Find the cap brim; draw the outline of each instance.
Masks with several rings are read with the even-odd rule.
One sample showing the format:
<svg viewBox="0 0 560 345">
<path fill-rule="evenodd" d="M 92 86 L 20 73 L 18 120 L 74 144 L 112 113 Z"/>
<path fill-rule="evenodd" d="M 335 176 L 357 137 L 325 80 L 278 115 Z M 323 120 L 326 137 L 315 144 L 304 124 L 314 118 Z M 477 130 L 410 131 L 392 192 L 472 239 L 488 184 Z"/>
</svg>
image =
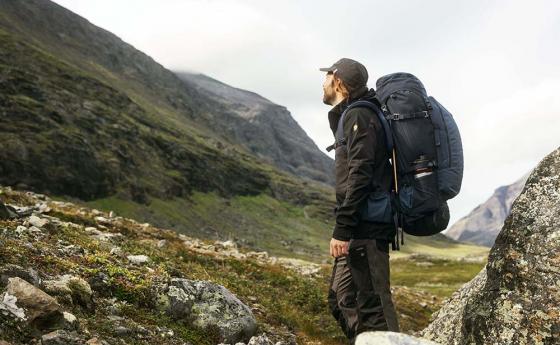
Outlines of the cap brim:
<svg viewBox="0 0 560 345">
<path fill-rule="evenodd" d="M 321 68 L 318 70 L 325 72 L 333 72 L 335 69 L 335 67 L 333 66 L 329 67 Z"/>
</svg>

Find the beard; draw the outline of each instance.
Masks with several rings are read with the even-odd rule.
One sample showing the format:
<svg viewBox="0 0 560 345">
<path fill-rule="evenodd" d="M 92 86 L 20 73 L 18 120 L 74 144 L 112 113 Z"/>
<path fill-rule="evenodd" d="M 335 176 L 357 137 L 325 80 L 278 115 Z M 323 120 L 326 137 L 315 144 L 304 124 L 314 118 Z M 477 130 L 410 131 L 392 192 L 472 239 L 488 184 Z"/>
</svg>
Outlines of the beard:
<svg viewBox="0 0 560 345">
<path fill-rule="evenodd" d="M 334 91 L 329 92 L 326 90 L 324 90 L 323 101 L 324 104 L 329 105 L 333 105 L 336 97 Z"/>
</svg>

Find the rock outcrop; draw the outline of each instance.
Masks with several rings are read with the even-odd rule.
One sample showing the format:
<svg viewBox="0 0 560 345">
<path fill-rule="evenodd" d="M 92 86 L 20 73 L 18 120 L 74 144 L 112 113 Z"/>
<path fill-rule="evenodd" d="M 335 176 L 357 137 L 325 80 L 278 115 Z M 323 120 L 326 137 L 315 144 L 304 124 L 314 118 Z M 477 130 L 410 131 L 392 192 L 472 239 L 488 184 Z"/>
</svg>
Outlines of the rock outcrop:
<svg viewBox="0 0 560 345">
<path fill-rule="evenodd" d="M 518 197 L 522 190 L 529 175 L 528 173 L 513 184 L 497 188 L 489 199 L 472 210 L 469 214 L 453 224 L 445 234 L 447 236 L 458 241 L 469 242 L 490 247 L 493 245 L 495 240 L 503 225 L 505 220 L 510 213 L 513 202 Z"/>
<path fill-rule="evenodd" d="M 254 334 L 256 330 L 256 320 L 250 308 L 244 304 L 228 290 L 222 286 L 210 282 L 184 279 L 180 278 L 172 278 L 167 293 L 168 312 L 175 318 L 181 320 L 186 320 L 203 329 L 217 329 L 223 342 L 234 344 L 243 340 L 249 340 Z"/>
<path fill-rule="evenodd" d="M 359 334 L 356 340 L 355 345 L 438 345 L 437 343 L 427 340 L 419 338 L 402 333 L 393 332 L 385 331 L 379 331 L 375 332 L 366 332 Z"/>
<path fill-rule="evenodd" d="M 17 317 L 28 322 L 34 328 L 38 330 L 46 330 L 55 329 L 63 324 L 63 313 L 61 308 L 53 297 L 24 280 L 18 277 L 10 278 L 3 297 L 3 304 L 9 306 L 7 302 L 11 302 L 11 307 L 17 307 L 16 311 L 12 310 L 12 314 Z"/>
<path fill-rule="evenodd" d="M 215 121 L 209 123 L 216 132 L 222 133 L 245 146 L 249 151 L 258 157 L 283 170 L 304 177 L 330 184 L 334 184 L 334 175 L 330 173 L 334 168 L 334 161 L 319 149 L 294 119 L 286 107 L 274 103 L 255 93 L 233 87 L 202 74 L 178 72 L 179 78 L 184 81 L 186 85 L 195 89 L 201 94 L 216 102 L 214 113 L 218 115 Z M 227 112 L 218 112 L 220 108 L 227 109 Z"/>
<path fill-rule="evenodd" d="M 511 212 L 498 236 L 490 253 L 487 266 L 470 282 L 457 291 L 433 317 L 433 322 L 421 333 L 425 338 L 445 344 L 461 345 L 466 344 L 560 344 L 560 149 L 557 149 L 545 158 L 530 175 L 520 196 L 516 199 Z"/>
</svg>

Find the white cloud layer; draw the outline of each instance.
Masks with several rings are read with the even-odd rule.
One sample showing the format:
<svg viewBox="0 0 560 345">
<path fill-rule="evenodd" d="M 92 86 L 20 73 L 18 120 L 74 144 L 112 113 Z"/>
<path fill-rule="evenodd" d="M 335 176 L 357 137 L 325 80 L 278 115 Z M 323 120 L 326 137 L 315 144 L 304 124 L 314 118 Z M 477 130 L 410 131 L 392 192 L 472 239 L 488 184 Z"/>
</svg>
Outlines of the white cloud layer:
<svg viewBox="0 0 560 345">
<path fill-rule="evenodd" d="M 453 221 L 464 215 L 490 195 L 496 187 L 513 182 L 537 164 L 543 156 L 560 145 L 560 63 L 560 1 L 448 1 L 327 1 L 197 0 L 55 0 L 60 4 L 119 36 L 170 69 L 199 71 L 232 85 L 254 91 L 275 102 L 287 106 L 295 118 L 322 149 L 333 141 L 326 117 L 327 107 L 322 104 L 322 75 L 317 69 L 342 57 L 351 57 L 364 63 L 370 71 L 370 87 L 380 75 L 398 71 L 409 71 L 422 79 L 429 93 L 445 105 L 456 117 L 463 137 L 466 167 L 463 189 L 460 195 L 450 203 Z"/>
</svg>

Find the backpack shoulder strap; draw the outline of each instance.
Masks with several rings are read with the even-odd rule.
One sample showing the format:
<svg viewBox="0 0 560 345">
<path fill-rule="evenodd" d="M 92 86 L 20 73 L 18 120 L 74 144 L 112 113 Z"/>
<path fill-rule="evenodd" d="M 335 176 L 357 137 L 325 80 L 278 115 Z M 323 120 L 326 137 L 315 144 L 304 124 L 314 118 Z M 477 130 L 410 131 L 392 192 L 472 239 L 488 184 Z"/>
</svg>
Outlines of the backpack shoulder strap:
<svg viewBox="0 0 560 345">
<path fill-rule="evenodd" d="M 352 109 L 358 107 L 365 107 L 371 109 L 377 116 L 383 128 L 385 135 L 385 141 L 387 150 L 390 154 L 392 151 L 394 146 L 392 134 L 390 127 L 384 114 L 380 108 L 374 103 L 369 101 L 361 100 L 353 103 L 348 106 L 342 114 L 339 120 L 336 135 L 336 142 L 335 144 L 344 139 L 343 136 L 343 122 L 345 118 L 347 112 Z"/>
</svg>

